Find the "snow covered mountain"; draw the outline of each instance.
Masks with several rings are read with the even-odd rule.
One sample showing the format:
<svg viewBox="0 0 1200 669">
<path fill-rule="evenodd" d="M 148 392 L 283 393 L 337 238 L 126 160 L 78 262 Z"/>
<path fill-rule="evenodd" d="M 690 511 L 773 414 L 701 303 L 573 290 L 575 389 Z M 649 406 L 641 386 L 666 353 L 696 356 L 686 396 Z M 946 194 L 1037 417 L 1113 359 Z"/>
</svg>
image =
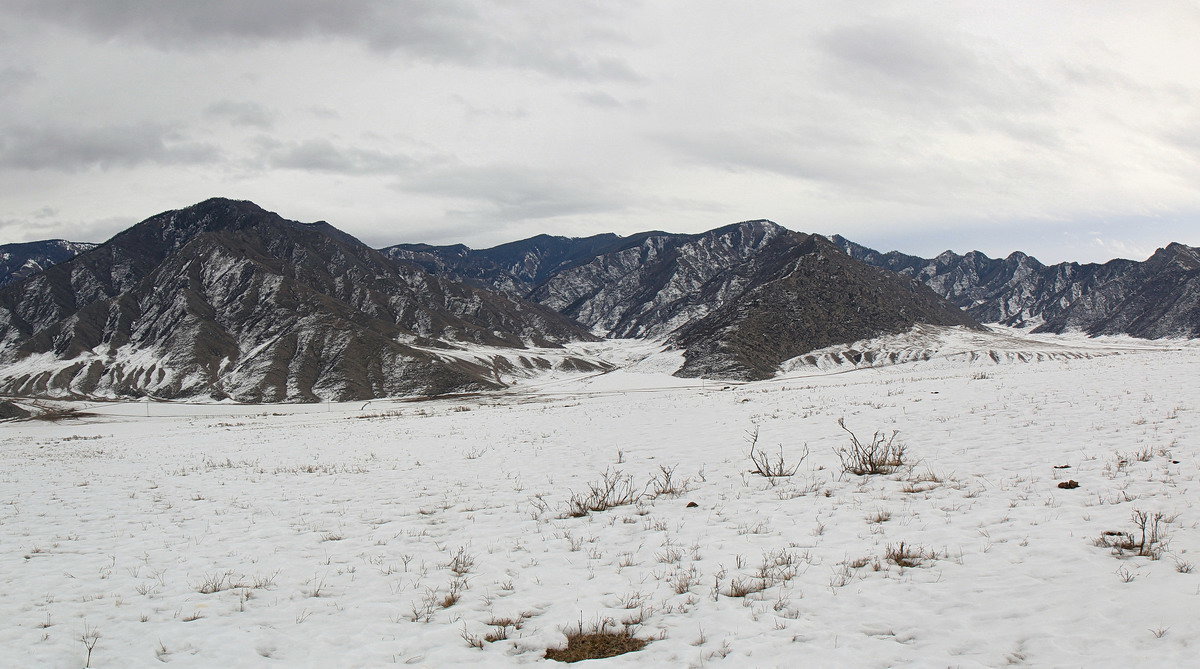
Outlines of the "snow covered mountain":
<svg viewBox="0 0 1200 669">
<path fill-rule="evenodd" d="M 0 287 L 39 272 L 53 265 L 60 263 L 96 246 L 96 244 L 55 239 L 22 243 L 0 244 Z"/>
<path fill-rule="evenodd" d="M 784 361 L 817 349 L 891 333 L 905 332 L 920 324 L 982 329 L 973 319 L 919 283 L 869 266 L 847 256 L 825 237 L 788 231 L 776 237 L 752 258 L 727 270 L 731 277 L 719 277 L 710 282 L 713 297 L 706 315 L 686 323 L 671 334 L 670 341 L 684 350 L 686 362 L 678 374 L 682 376 L 709 376 L 754 380 L 772 377 Z M 723 291 L 727 285 L 740 292 Z"/>
<path fill-rule="evenodd" d="M 483 250 L 474 250 L 464 245 L 434 246 L 423 244 L 401 244 L 381 249 L 384 254 L 394 259 L 418 264 L 431 273 L 451 276 L 459 280 L 523 295 L 558 271 L 628 245 L 631 239 L 608 233 L 582 238 L 541 235 Z M 645 233 L 639 236 L 665 233 Z"/>
<path fill-rule="evenodd" d="M 1014 253 L 1003 259 L 993 259 L 976 251 L 961 255 L 947 251 L 930 260 L 896 252 L 880 253 L 836 235 L 832 240 L 850 255 L 865 262 L 921 281 L 980 321 L 1019 327 L 1033 327 L 1035 332 L 1061 333 L 1072 329 L 1093 335 L 1124 334 L 1145 338 L 1200 337 L 1200 249 L 1174 243 L 1156 252 L 1144 262 L 1117 259 L 1101 264 L 1060 263 L 1048 266 L 1023 253 Z"/>
<path fill-rule="evenodd" d="M 975 327 L 975 321 L 917 283 L 852 260 L 824 237 L 793 232 L 767 220 L 750 220 L 698 234 L 643 233 L 627 237 L 605 235 L 576 240 L 540 237 L 477 252 L 462 246 L 391 247 L 383 252 L 422 263 L 425 268 L 509 291 L 556 310 L 605 336 L 665 338 L 685 351 L 686 361 L 679 375 L 751 379 L 769 377 L 783 361 L 813 349 L 905 330 L 918 323 Z"/>
<path fill-rule="evenodd" d="M 354 399 L 419 392 L 431 393 L 496 387 L 496 369 L 436 351 L 470 343 L 501 347 L 549 346 L 594 338 L 577 324 L 541 306 L 431 275 L 414 265 L 395 262 L 324 222 L 309 224 L 288 221 L 249 202 L 213 199 L 185 209 L 165 212 L 131 227 L 104 244 L 0 290 L 0 392 L 22 394 L 132 395 L 229 397 L 247 401 Z"/>
<path fill-rule="evenodd" d="M 606 234 L 577 239 L 543 235 L 487 249 L 405 243 L 376 251 L 324 222 L 308 224 L 286 220 L 251 203 L 218 198 L 149 218 L 99 246 L 57 241 L 23 245 L 22 277 L 0 288 L 0 392 L 20 395 L 210 397 L 254 402 L 350 399 L 496 388 L 549 368 L 577 372 L 610 368 L 608 361 L 564 344 L 606 337 L 664 341 L 681 355 L 677 376 L 754 380 L 772 377 L 784 363 L 806 354 L 930 325 L 978 330 L 980 320 L 1056 333 L 1069 330 L 1143 337 L 1200 336 L 1200 250 L 1174 243 L 1147 260 L 1046 266 L 1023 253 L 996 260 L 977 252 L 926 259 L 894 252 L 882 254 L 842 238 L 796 233 L 767 220 L 751 220 L 692 235 L 652 231 L 628 236 Z"/>
</svg>

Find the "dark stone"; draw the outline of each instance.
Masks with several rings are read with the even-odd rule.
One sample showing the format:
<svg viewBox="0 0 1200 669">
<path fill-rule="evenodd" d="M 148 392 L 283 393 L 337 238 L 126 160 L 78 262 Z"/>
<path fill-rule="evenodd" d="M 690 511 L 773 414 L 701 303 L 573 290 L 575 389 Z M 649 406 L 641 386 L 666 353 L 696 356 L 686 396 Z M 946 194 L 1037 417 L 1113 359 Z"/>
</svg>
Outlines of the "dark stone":
<svg viewBox="0 0 1200 669">
<path fill-rule="evenodd" d="M 1080 485 L 1077 481 L 1073 480 L 1069 480 L 1060 482 L 1059 482 L 1057 487 L 1061 489 L 1074 489 L 1079 487 Z"/>
<path fill-rule="evenodd" d="M 696 502 L 692 501 L 694 502 L 689 502 L 687 503 L 685 508 L 696 508 L 699 506 Z"/>
</svg>

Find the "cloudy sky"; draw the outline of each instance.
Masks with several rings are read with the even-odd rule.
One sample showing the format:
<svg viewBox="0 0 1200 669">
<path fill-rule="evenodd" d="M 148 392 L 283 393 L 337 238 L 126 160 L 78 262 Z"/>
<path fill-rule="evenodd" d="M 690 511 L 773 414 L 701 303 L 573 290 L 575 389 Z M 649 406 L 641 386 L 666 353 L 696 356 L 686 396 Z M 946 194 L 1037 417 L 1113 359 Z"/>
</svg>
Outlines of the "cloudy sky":
<svg viewBox="0 0 1200 669">
<path fill-rule="evenodd" d="M 1020 248 L 1046 261 L 1142 258 L 1171 240 L 1200 245 L 1200 9 L 1196 2 L 729 2 L 687 1 L 227 0 L 165 2 L 156 0 L 0 0 L 0 243 L 57 237 L 98 242 L 142 218 L 218 195 L 252 200 L 291 219 L 330 222 L 376 246 L 409 241 L 487 246 L 544 232 L 569 236 L 654 229 L 691 233 L 746 219 L 767 217 L 795 230 L 844 235 L 871 246 L 923 254 L 976 248 L 997 256 Z"/>
</svg>

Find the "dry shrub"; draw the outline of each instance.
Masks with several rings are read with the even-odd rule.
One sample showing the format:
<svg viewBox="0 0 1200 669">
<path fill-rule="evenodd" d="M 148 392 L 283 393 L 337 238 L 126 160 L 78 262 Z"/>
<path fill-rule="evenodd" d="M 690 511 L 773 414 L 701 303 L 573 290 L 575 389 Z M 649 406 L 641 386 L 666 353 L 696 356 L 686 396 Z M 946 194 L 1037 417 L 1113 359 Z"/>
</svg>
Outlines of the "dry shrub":
<svg viewBox="0 0 1200 669">
<path fill-rule="evenodd" d="M 669 467 L 665 465 L 659 465 L 660 471 L 652 477 L 647 487 L 650 491 L 650 496 L 654 498 L 662 496 L 678 496 L 692 489 L 692 481 L 690 477 L 676 478 L 675 472 L 679 465 Z"/>
<path fill-rule="evenodd" d="M 567 631 L 567 647 L 563 649 L 547 649 L 545 655 L 546 659 L 569 663 L 592 659 L 606 658 L 640 650 L 648 644 L 648 640 L 635 637 L 627 625 L 624 629 L 618 630 L 614 620 L 604 619 L 585 629 L 582 619 L 577 628 Z"/>
<path fill-rule="evenodd" d="M 589 513 L 603 511 L 618 506 L 634 504 L 643 496 L 645 489 L 638 490 L 634 485 L 632 476 L 616 471 L 605 470 L 599 482 L 589 484 L 589 490 L 585 493 L 574 493 L 568 501 L 567 517 L 586 517 Z"/>
<path fill-rule="evenodd" d="M 1131 520 L 1137 529 L 1136 533 L 1120 531 L 1106 531 L 1094 542 L 1097 546 L 1111 548 L 1114 555 L 1121 557 L 1128 553 L 1153 559 L 1160 559 L 1166 544 L 1163 525 L 1172 522 L 1173 518 L 1169 518 L 1162 512 L 1152 512 L 1136 509 L 1131 514 Z"/>
<path fill-rule="evenodd" d="M 849 434 L 851 441 L 850 446 L 834 449 L 841 463 L 843 472 L 858 475 L 890 474 L 904 464 L 906 448 L 903 444 L 899 444 L 895 441 L 898 431 L 893 430 L 890 436 L 876 430 L 870 442 L 863 444 L 845 424 L 844 418 L 839 418 L 838 425 Z"/>
<path fill-rule="evenodd" d="M 921 567 L 926 561 L 938 558 L 936 552 L 921 547 L 900 542 L 899 544 L 886 546 L 884 559 L 901 567 Z"/>
<path fill-rule="evenodd" d="M 761 592 L 767 589 L 770 584 L 765 579 L 753 578 L 734 578 L 730 582 L 725 590 L 720 594 L 733 598 L 740 598 Z"/>
<path fill-rule="evenodd" d="M 748 433 L 747 438 L 749 445 L 749 456 L 754 466 L 753 472 L 765 477 L 792 477 L 809 454 L 807 446 L 805 446 L 804 451 L 790 467 L 785 459 L 782 445 L 779 446 L 779 454 L 774 457 L 770 456 L 757 445 L 760 430 L 756 427 L 753 432 Z"/>
</svg>

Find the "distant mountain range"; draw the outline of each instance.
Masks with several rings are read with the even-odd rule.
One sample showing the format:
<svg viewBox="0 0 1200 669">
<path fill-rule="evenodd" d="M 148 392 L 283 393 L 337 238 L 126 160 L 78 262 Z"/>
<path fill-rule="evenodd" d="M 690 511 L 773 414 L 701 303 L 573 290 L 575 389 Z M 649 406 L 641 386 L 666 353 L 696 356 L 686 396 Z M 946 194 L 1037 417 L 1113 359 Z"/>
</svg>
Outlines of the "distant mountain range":
<svg viewBox="0 0 1200 669">
<path fill-rule="evenodd" d="M 0 245 L 0 287 L 42 271 L 53 265 L 60 263 L 96 246 L 98 244 L 61 240 L 46 240 L 34 242 L 5 244 Z"/>
<path fill-rule="evenodd" d="M 251 203 L 218 198 L 149 218 L 99 246 L 56 241 L 4 246 L 0 298 L 0 394 L 66 396 L 226 397 L 244 401 L 306 401 L 492 389 L 504 385 L 501 372 L 519 366 L 603 371 L 605 364 L 563 351 L 552 363 L 532 352 L 602 337 L 659 338 L 685 355 L 677 375 L 751 380 L 769 378 L 787 361 L 813 350 L 907 330 L 921 323 L 981 330 L 980 322 L 1149 337 L 1200 335 L 1200 250 L 1173 243 L 1143 263 L 1119 260 L 1101 265 L 1044 265 L 1021 253 L 996 261 L 976 252 L 925 259 L 893 252 L 882 254 L 842 238 L 798 233 L 764 220 L 747 221 L 698 234 L 646 233 L 569 238 L 543 235 L 487 249 L 405 243 L 375 251 L 325 222 L 309 224 L 286 220 Z"/>
<path fill-rule="evenodd" d="M 1101 264 L 1060 263 L 1048 266 L 1023 253 L 1014 253 L 1003 259 L 993 259 L 977 251 L 961 255 L 947 251 L 930 260 L 897 252 L 880 253 L 835 235 L 831 240 L 853 258 L 919 280 L 981 322 L 1032 328 L 1034 332 L 1062 333 L 1069 330 L 1082 331 L 1094 336 L 1124 334 L 1143 338 L 1200 337 L 1200 249 L 1174 242 L 1142 262 L 1118 259 Z"/>
<path fill-rule="evenodd" d="M 773 375 L 780 363 L 814 349 L 864 338 L 869 333 L 901 332 L 916 323 L 978 327 L 973 320 L 918 283 L 854 261 L 824 237 L 793 232 L 766 220 L 742 222 L 699 234 L 642 233 L 626 237 L 603 235 L 581 239 L 541 236 L 477 252 L 462 246 L 394 246 L 382 250 L 391 257 L 418 263 L 429 270 L 515 294 L 558 311 L 606 337 L 660 337 L 685 351 L 686 362 L 678 375 L 760 379 Z"/>
</svg>

